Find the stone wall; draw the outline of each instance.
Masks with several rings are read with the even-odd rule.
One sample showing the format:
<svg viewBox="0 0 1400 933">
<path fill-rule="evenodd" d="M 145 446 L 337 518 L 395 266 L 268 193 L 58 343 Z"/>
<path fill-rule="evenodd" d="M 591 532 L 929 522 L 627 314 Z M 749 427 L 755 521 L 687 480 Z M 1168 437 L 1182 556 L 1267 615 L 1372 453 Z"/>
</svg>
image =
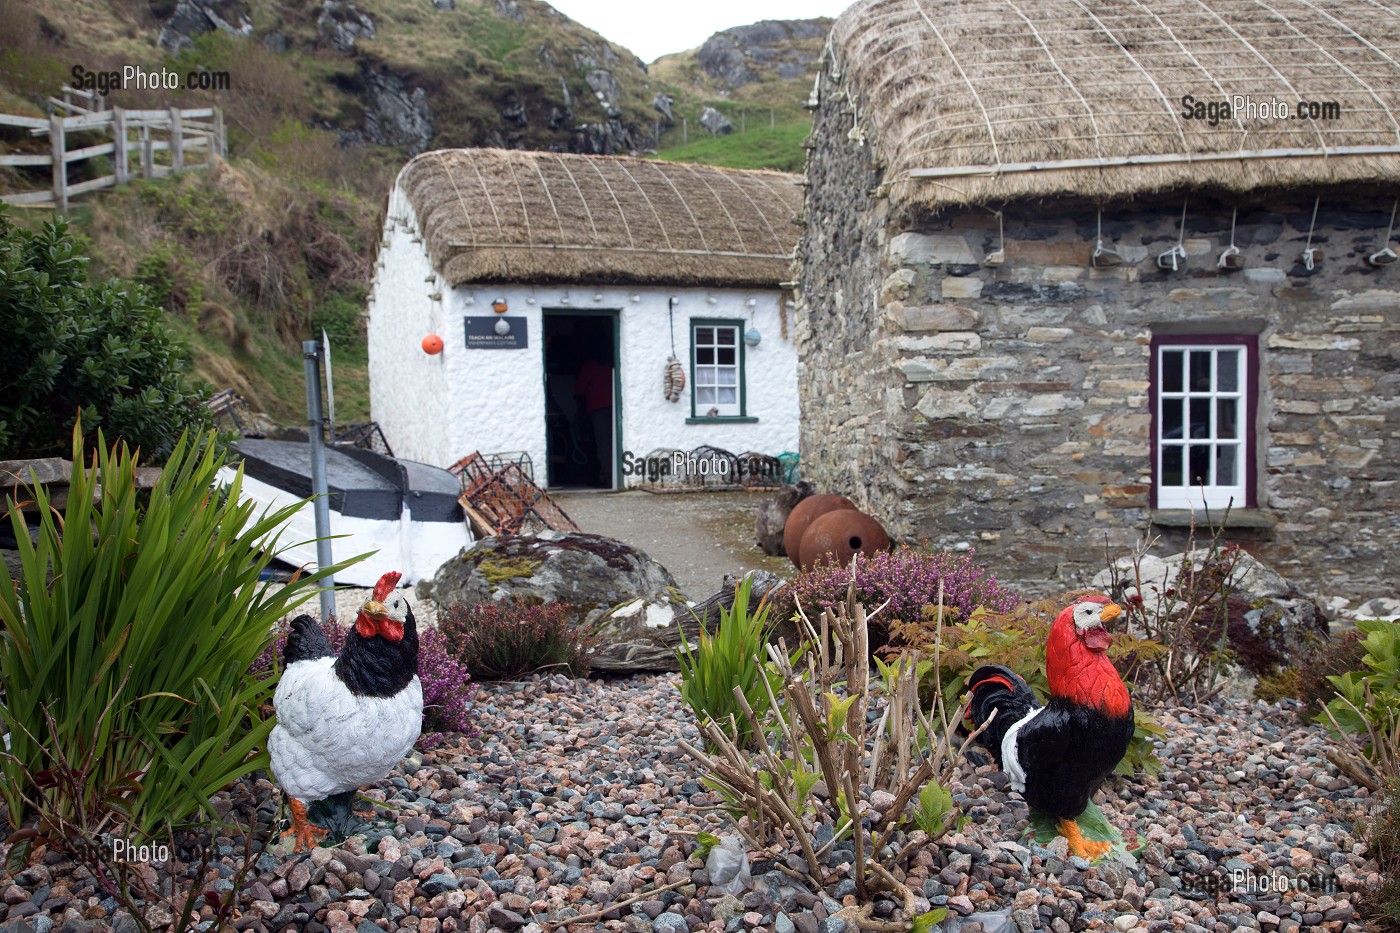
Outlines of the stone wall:
<svg viewBox="0 0 1400 933">
<path fill-rule="evenodd" d="M 799 343 L 803 470 L 821 491 L 851 495 L 902 538 L 958 549 L 975 548 L 980 562 L 1031 592 L 1051 591 L 1103 569 L 1105 548 L 1117 556 L 1150 531 L 1163 537 L 1157 553 L 1180 550 L 1186 533 L 1176 521 L 1149 525 L 1150 457 L 1148 394 L 1149 343 L 1154 333 L 1250 333 L 1259 334 L 1258 509 L 1237 514 L 1226 536 L 1314 593 L 1364 598 L 1393 593 L 1390 556 L 1400 547 L 1400 400 L 1400 264 L 1373 269 L 1363 259 L 1382 247 L 1394 192 L 1356 196 L 1324 191 L 1312 241 L 1326 256 L 1311 272 L 1301 263 L 1317 191 L 1241 199 L 1234 237 L 1246 260 L 1242 271 L 1219 272 L 1216 259 L 1231 240 L 1231 205 L 1194 195 L 1186 207 L 1184 268 L 1163 272 L 1154 259 L 1181 238 L 1182 200 L 1104 206 L 1103 240 L 1124 257 L 1121 266 L 1096 270 L 1089 262 L 1099 230 L 1093 207 L 1006 205 L 1004 264 L 981 264 L 1001 244 L 995 214 L 973 210 L 896 226 L 868 148 L 851 137 L 851 115 L 828 99 L 817 118 L 802 257 Z"/>
</svg>

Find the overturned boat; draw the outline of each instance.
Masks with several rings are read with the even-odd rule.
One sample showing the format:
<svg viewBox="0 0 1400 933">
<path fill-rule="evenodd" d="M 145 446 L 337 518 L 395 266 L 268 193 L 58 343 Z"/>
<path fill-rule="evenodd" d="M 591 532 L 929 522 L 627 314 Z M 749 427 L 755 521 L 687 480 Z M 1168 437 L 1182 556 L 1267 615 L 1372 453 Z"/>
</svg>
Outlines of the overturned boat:
<svg viewBox="0 0 1400 933">
<path fill-rule="evenodd" d="M 433 576 L 441 565 L 474 541 L 458 500 L 462 490 L 460 480 L 447 470 L 357 447 L 334 445 L 326 447 L 326 468 L 333 552 L 337 560 L 371 551 L 377 554 L 336 574 L 336 583 L 372 587 L 387 566 L 400 570 L 405 585 Z M 312 495 L 310 444 L 304 441 L 243 438 L 233 444 L 245 466 L 241 497 L 262 507 L 277 509 L 308 498 Z M 308 501 L 292 516 L 281 535 L 281 559 L 298 566 L 316 567 L 314 509 Z M 231 482 L 235 469 L 225 466 L 220 476 Z"/>
</svg>

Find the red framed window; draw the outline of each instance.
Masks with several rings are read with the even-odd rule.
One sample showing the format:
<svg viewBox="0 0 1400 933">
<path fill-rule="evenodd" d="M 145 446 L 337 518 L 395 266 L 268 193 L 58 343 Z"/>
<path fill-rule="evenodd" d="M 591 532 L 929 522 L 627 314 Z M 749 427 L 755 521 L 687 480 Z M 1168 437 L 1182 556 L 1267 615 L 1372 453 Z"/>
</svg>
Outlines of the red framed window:
<svg viewBox="0 0 1400 933">
<path fill-rule="evenodd" d="M 1254 335 L 1155 335 L 1151 341 L 1150 394 L 1152 453 L 1152 502 L 1157 509 L 1249 508 L 1256 506 L 1256 423 L 1258 403 L 1258 338 Z"/>
</svg>

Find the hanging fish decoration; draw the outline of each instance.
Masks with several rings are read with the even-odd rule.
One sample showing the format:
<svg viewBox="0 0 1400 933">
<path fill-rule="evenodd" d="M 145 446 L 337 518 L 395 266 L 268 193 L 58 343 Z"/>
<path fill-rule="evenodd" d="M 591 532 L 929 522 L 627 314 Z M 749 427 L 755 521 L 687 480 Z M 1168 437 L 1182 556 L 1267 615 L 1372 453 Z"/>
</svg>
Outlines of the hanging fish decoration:
<svg viewBox="0 0 1400 933">
<path fill-rule="evenodd" d="M 663 394 L 666 400 L 673 403 L 678 401 L 685 390 L 686 380 L 683 367 L 674 355 L 668 357 L 663 376 Z"/>
</svg>

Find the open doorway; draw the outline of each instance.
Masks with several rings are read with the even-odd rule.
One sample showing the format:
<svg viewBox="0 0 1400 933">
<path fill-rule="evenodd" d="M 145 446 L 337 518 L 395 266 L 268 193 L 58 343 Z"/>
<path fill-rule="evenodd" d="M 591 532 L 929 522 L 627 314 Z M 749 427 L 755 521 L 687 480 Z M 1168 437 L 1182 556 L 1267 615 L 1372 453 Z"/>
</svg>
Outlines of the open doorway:
<svg viewBox="0 0 1400 933">
<path fill-rule="evenodd" d="M 615 311 L 582 312 L 547 308 L 544 313 L 544 353 L 547 447 L 547 481 L 549 488 L 615 488 L 619 416 L 617 360 L 617 316 Z"/>
</svg>

